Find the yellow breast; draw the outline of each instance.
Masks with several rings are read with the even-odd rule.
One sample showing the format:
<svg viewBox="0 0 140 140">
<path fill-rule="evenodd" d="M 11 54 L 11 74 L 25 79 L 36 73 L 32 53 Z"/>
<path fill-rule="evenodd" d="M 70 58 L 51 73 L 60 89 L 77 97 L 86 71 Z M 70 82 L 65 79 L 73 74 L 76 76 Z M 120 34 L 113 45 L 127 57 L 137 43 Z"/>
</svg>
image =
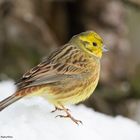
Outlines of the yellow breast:
<svg viewBox="0 0 140 140">
<path fill-rule="evenodd" d="M 68 90 L 64 89 L 63 88 L 61 92 L 58 92 L 56 93 L 53 91 L 48 90 L 48 88 L 44 89 L 44 93 L 46 94 L 42 94 L 46 99 L 47 97 L 47 100 L 56 106 L 60 106 L 58 104 L 60 103 L 64 105 L 69 104 L 75 104 L 80 102 L 86 99 L 92 94 L 96 87 L 98 83 L 99 77 L 99 71 L 95 73 L 89 78 L 91 79 L 87 79 L 83 82 L 82 82 L 81 86 L 77 86 L 77 85 L 74 86 L 70 89 Z M 69 81 L 72 82 L 74 81 Z"/>
<path fill-rule="evenodd" d="M 92 81 L 87 82 L 86 85 L 84 85 L 78 88 L 75 87 L 75 91 L 74 89 L 71 93 L 72 96 L 66 97 L 68 98 L 61 99 L 61 102 L 64 104 L 75 104 L 85 100 L 85 99 L 89 98 L 89 97 L 94 91 L 98 83 L 99 77 L 99 73 L 97 76 L 96 74 L 96 78 L 95 76 L 93 80 L 92 78 Z"/>
<path fill-rule="evenodd" d="M 66 81 L 63 83 L 62 83 L 47 85 L 43 87 L 34 94 L 42 96 L 48 100 L 48 101 L 56 106 L 59 106 L 60 103 L 64 105 L 67 104 L 75 104 L 80 102 L 88 98 L 94 91 L 98 83 L 99 79 L 100 68 L 100 64 L 98 63 L 96 66 L 96 70 L 95 68 L 95 64 L 94 66 L 91 70 L 90 74 L 81 80 L 73 79 Z"/>
</svg>

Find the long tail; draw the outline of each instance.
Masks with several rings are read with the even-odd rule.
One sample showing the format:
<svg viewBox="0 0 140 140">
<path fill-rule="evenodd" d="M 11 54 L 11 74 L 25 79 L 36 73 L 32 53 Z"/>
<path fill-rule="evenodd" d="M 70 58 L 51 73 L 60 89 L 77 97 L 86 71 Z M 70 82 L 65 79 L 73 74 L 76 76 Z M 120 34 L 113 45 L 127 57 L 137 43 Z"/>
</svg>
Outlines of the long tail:
<svg viewBox="0 0 140 140">
<path fill-rule="evenodd" d="M 42 86 L 41 84 L 40 86 L 36 86 L 27 88 L 20 90 L 19 90 L 12 95 L 0 102 L 0 111 L 1 111 L 8 106 L 20 99 L 26 96 L 27 95 L 31 94 L 31 93 L 36 91 L 43 87 L 45 85 Z"/>
<path fill-rule="evenodd" d="M 0 111 L 1 111 L 8 106 L 15 102 L 23 97 L 24 96 L 17 96 L 17 93 L 14 94 L 8 97 L 2 101 L 0 103 Z"/>
</svg>

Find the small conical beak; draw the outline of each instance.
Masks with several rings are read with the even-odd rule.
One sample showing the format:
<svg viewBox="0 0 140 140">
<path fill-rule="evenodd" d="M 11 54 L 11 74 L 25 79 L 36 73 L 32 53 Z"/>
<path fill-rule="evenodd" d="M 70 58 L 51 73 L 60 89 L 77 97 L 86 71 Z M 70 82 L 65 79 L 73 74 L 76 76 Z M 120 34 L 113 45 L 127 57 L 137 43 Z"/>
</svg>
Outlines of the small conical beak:
<svg viewBox="0 0 140 140">
<path fill-rule="evenodd" d="M 108 52 L 108 50 L 104 44 L 103 46 L 102 49 L 103 47 L 103 52 Z"/>
</svg>

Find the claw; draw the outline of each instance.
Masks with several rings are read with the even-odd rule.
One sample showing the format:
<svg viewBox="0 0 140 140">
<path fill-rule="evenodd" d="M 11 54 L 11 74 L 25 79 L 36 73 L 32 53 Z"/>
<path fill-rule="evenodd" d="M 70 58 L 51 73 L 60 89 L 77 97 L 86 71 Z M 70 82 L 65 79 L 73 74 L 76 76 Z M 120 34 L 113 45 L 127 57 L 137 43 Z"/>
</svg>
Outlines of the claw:
<svg viewBox="0 0 140 140">
<path fill-rule="evenodd" d="M 55 116 L 56 119 L 58 117 L 63 118 L 67 118 L 67 116 L 62 115 L 59 115 Z"/>
<path fill-rule="evenodd" d="M 56 107 L 55 108 L 55 109 L 50 112 L 53 113 L 57 111 L 58 109 L 58 111 L 62 111 L 63 109 Z"/>
<path fill-rule="evenodd" d="M 50 112 L 53 113 L 57 111 L 63 111 L 64 109 L 56 107 L 55 108 L 55 109 Z M 66 111 L 71 112 L 67 107 L 66 110 Z"/>
<path fill-rule="evenodd" d="M 75 123 L 78 125 L 80 124 L 78 123 L 83 124 L 81 120 L 78 120 L 73 117 L 69 112 L 70 112 L 70 110 L 66 108 L 62 105 L 60 103 L 61 108 L 55 107 L 55 110 L 52 111 L 52 113 L 58 110 L 63 111 L 67 114 L 65 115 L 58 115 L 54 118 L 60 117 L 61 118 L 69 118 Z"/>
</svg>

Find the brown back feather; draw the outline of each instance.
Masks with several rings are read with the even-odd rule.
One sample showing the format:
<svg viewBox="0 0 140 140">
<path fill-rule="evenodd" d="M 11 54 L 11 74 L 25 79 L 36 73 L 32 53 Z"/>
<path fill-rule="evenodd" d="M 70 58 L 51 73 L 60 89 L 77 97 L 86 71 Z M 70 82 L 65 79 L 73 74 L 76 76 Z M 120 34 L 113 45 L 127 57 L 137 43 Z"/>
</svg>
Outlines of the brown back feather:
<svg viewBox="0 0 140 140">
<path fill-rule="evenodd" d="M 83 52 L 77 47 L 73 45 L 67 44 L 60 49 L 60 48 L 46 59 L 45 59 L 39 64 L 35 67 L 30 70 L 31 71 L 26 72 L 23 76 L 16 84 L 18 87 L 18 89 L 21 89 L 37 85 L 39 85 L 57 82 L 57 81 L 65 79 L 68 76 L 74 76 L 78 74 L 80 74 L 84 72 L 88 69 L 87 64 L 88 64 L 88 59 L 86 59 L 86 54 Z M 85 69 L 86 67 L 87 69 Z"/>
</svg>

